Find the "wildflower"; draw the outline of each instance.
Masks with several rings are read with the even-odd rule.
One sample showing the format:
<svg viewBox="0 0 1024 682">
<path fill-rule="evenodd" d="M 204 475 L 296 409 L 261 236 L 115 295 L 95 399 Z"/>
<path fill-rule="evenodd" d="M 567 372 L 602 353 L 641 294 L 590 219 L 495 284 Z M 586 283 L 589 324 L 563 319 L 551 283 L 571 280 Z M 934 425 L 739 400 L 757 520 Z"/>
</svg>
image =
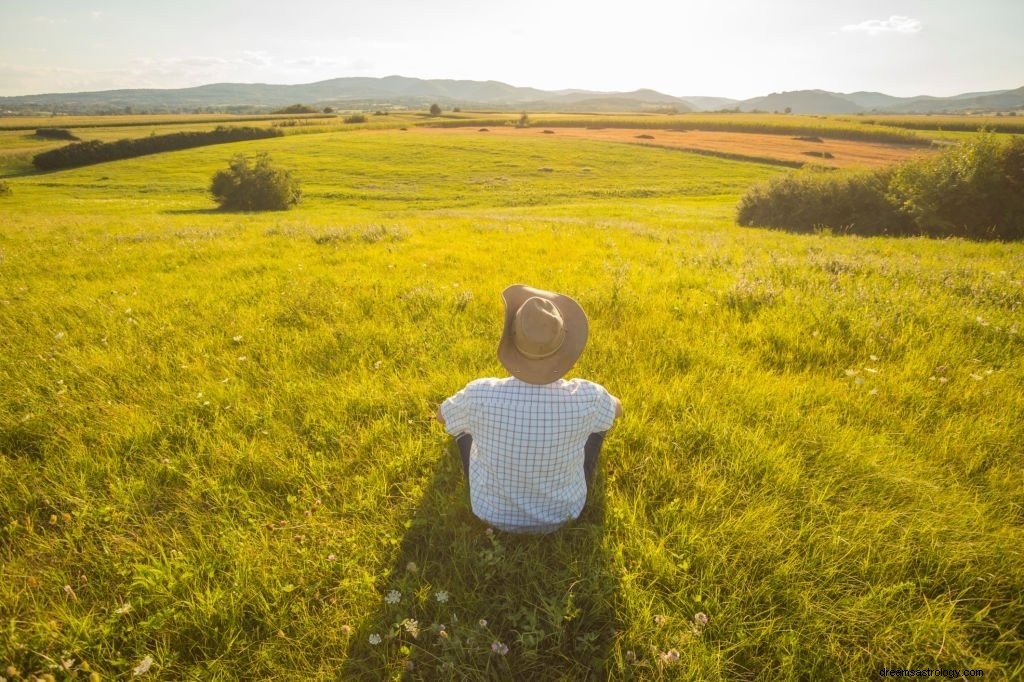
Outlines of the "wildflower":
<svg viewBox="0 0 1024 682">
<path fill-rule="evenodd" d="M 846 369 L 845 372 L 846 375 L 851 377 L 856 375 L 857 373 L 858 375 L 858 371 L 854 369 Z"/>
<path fill-rule="evenodd" d="M 708 616 L 702 612 L 698 612 L 694 617 L 694 623 L 701 627 L 704 627 L 708 624 L 709 620 Z"/>
<path fill-rule="evenodd" d="M 404 630 L 415 638 L 419 637 L 420 629 L 418 621 L 414 619 L 405 619 L 401 625 Z"/>
<path fill-rule="evenodd" d="M 625 654 L 625 659 L 627 663 L 631 663 L 635 662 L 636 658 L 635 652 L 632 650 L 628 650 Z"/>
<path fill-rule="evenodd" d="M 667 624 L 667 617 L 659 614 L 654 616 L 654 622 L 657 626 L 661 627 Z"/>
<path fill-rule="evenodd" d="M 397 590 L 390 590 L 385 597 L 385 602 L 389 604 L 396 604 L 400 602 L 401 598 L 401 593 Z"/>
<path fill-rule="evenodd" d="M 368 640 L 370 644 L 375 646 L 381 643 L 382 639 L 380 635 L 375 633 L 369 635 Z"/>
<path fill-rule="evenodd" d="M 77 596 L 72 588 L 69 584 L 64 586 L 64 592 L 70 597 L 74 600 L 77 600 Z"/>
<path fill-rule="evenodd" d="M 478 623 L 481 628 L 486 628 L 488 624 L 487 620 L 485 619 L 480 619 Z"/>
<path fill-rule="evenodd" d="M 674 649 L 672 649 L 659 655 L 659 659 L 664 663 L 668 664 L 672 664 L 676 662 L 680 659 L 680 655 L 678 651 Z"/>
<path fill-rule="evenodd" d="M 146 655 L 132 671 L 133 676 L 139 676 L 148 672 L 154 662 L 152 655 Z"/>
<path fill-rule="evenodd" d="M 496 641 L 491 644 L 491 648 L 492 652 L 502 656 L 506 655 L 508 653 L 509 649 L 507 645 L 499 641 Z"/>
<path fill-rule="evenodd" d="M 130 602 L 126 602 L 115 610 L 113 612 L 119 615 L 123 615 L 129 613 L 133 608 Z"/>
<path fill-rule="evenodd" d="M 873 354 L 869 356 L 869 357 L 871 361 L 877 361 L 880 359 L 875 355 Z"/>
<path fill-rule="evenodd" d="M 243 356 L 239 356 L 238 359 L 239 362 L 243 362 L 247 361 L 247 356 L 241 355 Z"/>
<path fill-rule="evenodd" d="M 340 629 L 342 634 L 346 637 L 352 635 L 352 627 L 347 624 L 343 624 Z"/>
<path fill-rule="evenodd" d="M 241 335 L 237 335 L 232 338 L 232 339 L 235 343 L 239 343 L 243 341 L 243 336 Z"/>
<path fill-rule="evenodd" d="M 55 340 L 60 340 L 64 338 L 65 336 L 65 332 L 59 332 L 53 335 Z"/>
<path fill-rule="evenodd" d="M 449 634 L 447 630 L 446 630 L 444 626 L 441 626 L 441 627 L 438 634 L 441 638 L 446 640 L 449 638 Z"/>
<path fill-rule="evenodd" d="M 869 391 L 869 395 L 871 395 L 873 396 L 878 394 L 878 390 L 876 389 L 871 389 L 873 390 Z"/>
<path fill-rule="evenodd" d="M 487 528 L 485 532 L 485 534 L 489 536 L 493 536 L 494 532 L 495 531 L 491 528 Z"/>
<path fill-rule="evenodd" d="M 327 559 L 329 562 L 333 562 L 337 559 L 336 555 L 332 553 L 328 555 Z"/>
<path fill-rule="evenodd" d="M 449 599 L 449 595 L 447 591 L 442 590 L 438 590 L 435 594 L 435 598 L 437 602 L 442 603 L 446 603 Z"/>
<path fill-rule="evenodd" d="M 418 572 L 418 567 L 415 562 L 409 561 L 406 566 L 406 571 L 414 574 Z"/>
</svg>

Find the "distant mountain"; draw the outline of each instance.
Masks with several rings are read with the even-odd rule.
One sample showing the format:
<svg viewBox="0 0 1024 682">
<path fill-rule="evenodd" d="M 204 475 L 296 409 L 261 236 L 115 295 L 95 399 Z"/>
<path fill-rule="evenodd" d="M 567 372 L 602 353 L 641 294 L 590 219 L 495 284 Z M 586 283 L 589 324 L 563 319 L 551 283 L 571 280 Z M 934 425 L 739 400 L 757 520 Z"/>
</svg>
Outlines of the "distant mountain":
<svg viewBox="0 0 1024 682">
<path fill-rule="evenodd" d="M 648 89 L 625 92 L 604 92 L 572 89 L 548 91 L 527 87 L 518 87 L 497 81 L 433 80 L 393 76 L 383 78 L 349 77 L 298 85 L 220 83 L 180 89 L 130 89 L 95 92 L 57 93 L 0 98 L 0 113 L 52 112 L 57 113 L 150 113 L 208 111 L 243 113 L 264 113 L 299 103 L 319 109 L 330 107 L 341 110 L 370 110 L 394 107 L 426 108 L 435 102 L 448 110 L 455 107 L 513 111 L 565 111 L 624 112 L 669 111 L 682 112 L 730 109 L 817 114 L 975 112 L 1024 110 L 1024 89 L 966 93 L 951 97 L 896 97 L 876 92 L 835 93 L 822 90 L 806 90 L 775 93 L 742 101 L 719 97 L 676 97 Z"/>
<path fill-rule="evenodd" d="M 908 113 L 956 113 L 1024 110 L 1024 87 L 1015 90 L 969 93 L 948 97 L 921 96 L 915 97 L 897 97 L 875 92 L 834 93 L 820 90 L 807 90 L 776 93 L 739 102 L 738 106 L 741 111 L 784 111 L 788 108 L 792 113 L 809 114 Z"/>
<path fill-rule="evenodd" d="M 733 109 L 739 104 L 739 100 L 729 98 L 700 96 L 684 96 L 679 98 L 699 111 L 715 111 Z"/>
<path fill-rule="evenodd" d="M 775 93 L 765 96 L 744 100 L 738 104 L 740 111 L 789 111 L 799 114 L 848 114 L 860 112 L 863 108 L 839 94 L 818 90 L 805 90 L 789 92 Z"/>
<path fill-rule="evenodd" d="M 605 111 L 627 111 L 662 110 L 691 111 L 692 107 L 680 99 L 651 90 L 640 90 L 624 93 L 577 90 L 546 91 L 533 88 L 512 86 L 498 81 L 431 80 L 392 76 L 383 78 L 354 77 L 333 79 L 304 85 L 245 84 L 225 83 L 178 89 L 142 89 L 0 97 L 0 110 L 63 112 L 168 112 L 201 110 L 212 111 L 268 111 L 298 103 L 318 108 L 331 107 L 338 109 L 368 109 L 398 106 L 422 108 L 438 102 L 443 108 L 463 107 L 482 107 L 503 110 L 552 110 L 565 107 Z"/>
</svg>

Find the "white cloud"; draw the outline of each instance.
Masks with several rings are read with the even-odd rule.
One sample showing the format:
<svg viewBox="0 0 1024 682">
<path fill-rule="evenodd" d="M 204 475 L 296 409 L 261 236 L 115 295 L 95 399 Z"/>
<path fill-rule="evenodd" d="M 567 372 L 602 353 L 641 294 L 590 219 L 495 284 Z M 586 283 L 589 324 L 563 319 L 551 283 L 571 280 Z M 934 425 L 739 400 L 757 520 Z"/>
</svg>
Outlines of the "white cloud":
<svg viewBox="0 0 1024 682">
<path fill-rule="evenodd" d="M 906 16 L 894 15 L 884 20 L 875 19 L 863 21 L 857 24 L 846 25 L 841 28 L 845 32 L 864 33 L 873 36 L 885 33 L 913 34 L 922 31 L 922 25 L 920 21 Z"/>
</svg>

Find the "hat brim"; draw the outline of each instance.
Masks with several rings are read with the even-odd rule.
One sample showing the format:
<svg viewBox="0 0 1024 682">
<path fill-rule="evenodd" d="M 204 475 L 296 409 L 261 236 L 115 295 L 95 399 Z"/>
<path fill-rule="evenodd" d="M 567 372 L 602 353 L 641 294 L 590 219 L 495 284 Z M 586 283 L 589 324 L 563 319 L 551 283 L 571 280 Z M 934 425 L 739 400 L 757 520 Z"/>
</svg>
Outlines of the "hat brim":
<svg viewBox="0 0 1024 682">
<path fill-rule="evenodd" d="M 553 292 L 518 284 L 507 287 L 501 294 L 505 308 L 504 326 L 498 349 L 498 358 L 511 375 L 527 383 L 540 385 L 554 382 L 563 377 L 576 362 L 582 353 L 587 341 L 589 330 L 588 320 L 581 306 L 572 298 Z M 515 315 L 524 302 L 533 297 L 546 299 L 556 306 L 562 316 L 565 333 L 564 341 L 557 351 L 550 356 L 538 359 L 528 358 L 519 352 L 512 338 Z"/>
</svg>

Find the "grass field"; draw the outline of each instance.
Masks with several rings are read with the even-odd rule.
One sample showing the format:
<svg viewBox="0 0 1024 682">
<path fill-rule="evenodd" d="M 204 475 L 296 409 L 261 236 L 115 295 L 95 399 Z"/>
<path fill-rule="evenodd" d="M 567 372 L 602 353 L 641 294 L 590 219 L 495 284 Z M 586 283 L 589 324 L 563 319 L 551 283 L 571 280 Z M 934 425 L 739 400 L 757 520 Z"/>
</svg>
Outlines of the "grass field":
<svg viewBox="0 0 1024 682">
<path fill-rule="evenodd" d="M 0 677 L 95 679 L 203 679 L 867 679 L 881 668 L 958 668 L 999 680 L 1024 678 L 1024 247 L 1020 244 L 801 235 L 736 227 L 735 202 L 746 187 L 785 169 L 649 147 L 538 134 L 520 137 L 363 130 L 304 135 L 190 150 L 47 174 L 10 174 L 0 210 Z M 500 290 L 516 281 L 565 292 L 579 299 L 591 318 L 591 343 L 572 374 L 600 382 L 622 399 L 627 414 L 606 439 L 596 487 L 582 519 L 551 537 L 532 538 L 490 533 L 471 516 L 460 468 L 433 413 L 439 402 L 475 377 L 503 374 L 494 352 L 500 329 Z M 205 187 L 234 153 L 268 152 L 303 181 L 304 201 L 288 213 L 217 213 Z"/>
</svg>

